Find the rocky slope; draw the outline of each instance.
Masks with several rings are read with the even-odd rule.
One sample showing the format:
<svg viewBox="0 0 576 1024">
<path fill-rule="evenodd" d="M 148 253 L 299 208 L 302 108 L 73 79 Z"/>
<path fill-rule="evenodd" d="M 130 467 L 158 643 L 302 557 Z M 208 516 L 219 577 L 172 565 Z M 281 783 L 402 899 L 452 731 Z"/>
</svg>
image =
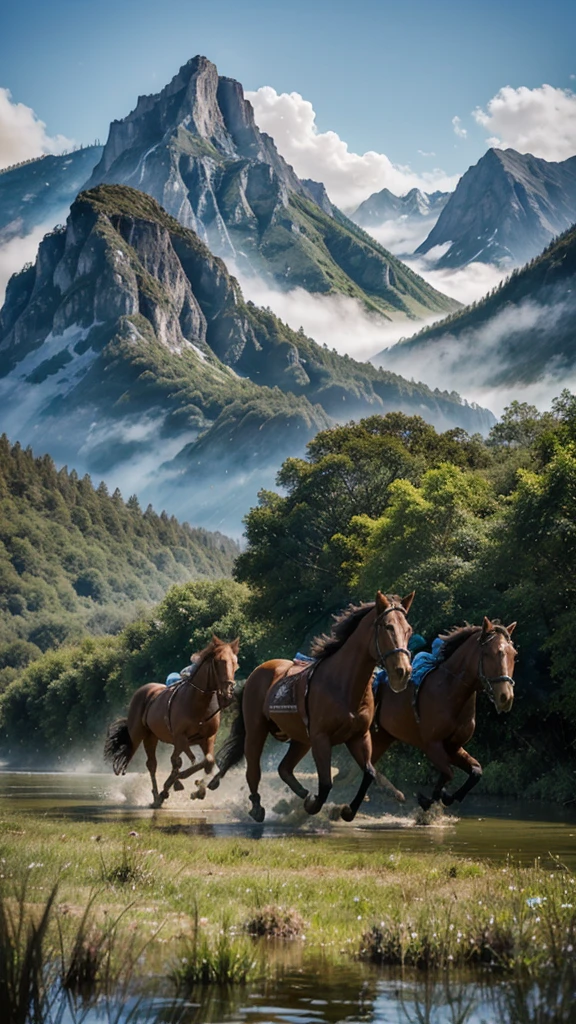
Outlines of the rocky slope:
<svg viewBox="0 0 576 1024">
<path fill-rule="evenodd" d="M 428 370 L 440 372 L 445 386 L 461 386 L 466 379 L 469 386 L 494 388 L 505 385 L 533 383 L 545 376 L 550 381 L 557 380 L 558 393 L 566 383 L 567 375 L 576 368 L 576 227 L 572 227 L 557 239 L 538 257 L 522 269 L 514 271 L 507 281 L 480 302 L 400 343 L 375 357 L 375 363 L 404 372 L 409 364 L 421 366 L 424 378 L 430 380 Z"/>
<path fill-rule="evenodd" d="M 386 221 L 395 220 L 402 218 L 412 221 L 420 221 L 436 220 L 450 198 L 451 193 L 437 191 L 431 194 L 425 193 L 416 188 L 411 189 L 406 195 L 397 196 L 386 188 L 373 194 L 361 204 L 351 216 L 352 220 L 360 226 L 368 229 L 379 225 Z"/>
<path fill-rule="evenodd" d="M 56 156 L 49 155 L 8 168 L 0 172 L 0 245 L 15 237 L 23 237 L 42 225 L 53 225 L 66 218 L 70 206 L 102 155 L 102 146 L 89 146 L 70 153 Z"/>
<path fill-rule="evenodd" d="M 283 288 L 299 286 L 316 293 L 340 292 L 359 299 L 369 308 L 387 316 L 421 317 L 433 312 L 454 310 L 458 304 L 435 290 L 362 231 L 331 204 L 321 183 L 300 180 L 276 149 L 273 139 L 258 129 L 251 104 L 244 97 L 241 83 L 218 75 L 215 65 L 200 55 L 189 61 L 159 94 L 140 97 L 134 110 L 124 119 L 112 122 L 103 155 L 89 182 L 89 187 L 103 182 L 125 184 L 149 193 L 184 226 L 193 229 L 217 255 L 236 262 L 244 271 L 263 274 Z"/>
<path fill-rule="evenodd" d="M 0 429 L 82 470 L 102 473 L 112 482 L 154 497 L 155 502 L 196 521 L 233 530 L 230 518 L 214 519 L 217 509 L 228 508 L 235 525 L 263 482 L 272 482 L 276 467 L 288 454 L 297 454 L 321 427 L 370 412 L 398 409 L 419 414 L 439 427 L 462 426 L 471 432 L 488 428 L 491 414 L 461 402 L 458 396 L 434 391 L 330 351 L 284 325 L 270 312 L 245 303 L 238 283 L 196 235 L 167 214 L 150 196 L 123 186 L 101 186 L 81 194 L 73 205 L 65 229 L 47 234 L 40 246 L 36 264 L 11 279 L 0 318 Z"/>
<path fill-rule="evenodd" d="M 513 267 L 521 265 L 536 256 L 556 236 L 576 222 L 576 156 L 557 163 L 507 150 L 491 149 L 463 175 L 429 235 L 416 251 L 425 255 L 438 246 L 446 247 L 436 262 L 437 267 L 456 267 L 477 261 Z"/>
</svg>

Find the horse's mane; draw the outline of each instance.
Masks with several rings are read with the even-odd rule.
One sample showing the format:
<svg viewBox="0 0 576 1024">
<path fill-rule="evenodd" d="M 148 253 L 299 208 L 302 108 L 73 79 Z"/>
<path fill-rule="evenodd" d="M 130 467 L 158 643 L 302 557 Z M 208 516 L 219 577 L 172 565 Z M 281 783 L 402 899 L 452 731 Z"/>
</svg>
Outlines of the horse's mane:
<svg viewBox="0 0 576 1024">
<path fill-rule="evenodd" d="M 197 664 L 199 665 L 218 650 L 225 646 L 227 642 L 219 640 L 211 640 L 207 646 L 198 652 L 193 653 L 191 660 L 193 664 Z"/>
<path fill-rule="evenodd" d="M 333 617 L 334 621 L 329 635 L 325 633 L 314 638 L 311 647 L 311 653 L 314 659 L 320 661 L 330 656 L 339 650 L 356 629 L 360 622 L 375 606 L 375 602 L 364 602 L 359 605 L 350 604 L 340 615 Z"/>
<path fill-rule="evenodd" d="M 440 661 L 447 661 L 459 648 L 464 643 L 473 635 L 481 633 L 483 627 L 474 625 L 466 624 L 465 626 L 459 627 L 455 627 L 446 633 L 440 635 L 443 641 L 443 645 L 440 651 Z M 492 623 L 494 632 L 502 634 L 511 643 L 511 638 L 506 628 L 500 623 L 493 621 Z"/>
<path fill-rule="evenodd" d="M 334 621 L 329 635 L 323 634 L 314 638 L 311 647 L 311 654 L 315 660 L 320 661 L 337 652 L 356 629 L 360 622 L 375 606 L 375 602 L 364 602 L 358 605 L 351 604 L 339 615 L 333 617 Z M 396 604 L 402 604 L 399 595 L 387 595 L 388 600 Z"/>
</svg>

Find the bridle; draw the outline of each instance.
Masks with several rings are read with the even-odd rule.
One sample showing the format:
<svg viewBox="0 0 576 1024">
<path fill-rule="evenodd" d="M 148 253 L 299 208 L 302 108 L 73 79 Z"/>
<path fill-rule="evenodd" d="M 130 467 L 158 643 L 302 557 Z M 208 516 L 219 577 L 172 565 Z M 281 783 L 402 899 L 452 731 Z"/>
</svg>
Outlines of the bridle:
<svg viewBox="0 0 576 1024">
<path fill-rule="evenodd" d="M 406 654 L 411 661 L 411 653 L 407 648 L 399 647 L 394 648 L 388 651 L 382 652 L 379 641 L 379 629 L 386 616 L 393 611 L 398 611 L 402 613 L 406 619 L 407 615 L 406 611 L 402 605 L 398 605 L 392 604 L 378 614 L 374 622 L 375 638 L 375 646 L 378 657 L 377 664 L 379 668 L 384 669 L 386 665 L 386 659 L 392 655 L 400 653 Z"/>
<path fill-rule="evenodd" d="M 171 689 L 166 710 L 165 721 L 170 732 L 172 732 L 171 723 L 171 713 L 173 701 L 177 693 L 187 685 L 205 696 L 216 696 L 218 706 L 208 717 L 199 722 L 199 726 L 203 725 L 221 711 L 229 707 L 233 698 L 234 680 L 226 679 L 227 696 L 225 696 L 226 690 L 218 685 L 218 679 L 216 675 L 216 685 L 203 688 L 194 683 L 193 678 L 205 662 L 203 660 L 194 664 L 190 673 L 182 677 Z M 213 658 L 208 667 L 208 683 L 212 674 L 216 674 Z"/>
<path fill-rule="evenodd" d="M 193 677 L 204 662 L 201 661 L 190 675 L 183 680 L 184 684 L 188 683 L 195 690 L 206 695 L 211 694 L 216 694 L 219 710 L 227 708 L 231 702 L 233 690 L 235 685 L 235 680 L 226 679 L 225 686 L 219 685 L 219 681 L 215 668 L 214 659 L 211 659 L 208 668 L 208 683 L 210 680 L 210 676 L 214 674 L 216 681 L 216 686 L 208 686 L 204 689 L 198 686 L 193 682 Z M 226 693 L 231 696 L 225 696 Z"/>
<path fill-rule="evenodd" d="M 494 685 L 501 682 L 508 682 L 514 690 L 515 684 L 514 679 L 506 674 L 493 677 L 487 677 L 484 672 L 483 667 L 483 652 L 482 648 L 492 641 L 497 636 L 497 632 L 492 632 L 482 641 L 482 635 L 477 639 L 480 646 L 478 668 L 478 678 L 481 684 L 482 689 L 487 695 L 498 711 L 493 690 Z"/>
</svg>

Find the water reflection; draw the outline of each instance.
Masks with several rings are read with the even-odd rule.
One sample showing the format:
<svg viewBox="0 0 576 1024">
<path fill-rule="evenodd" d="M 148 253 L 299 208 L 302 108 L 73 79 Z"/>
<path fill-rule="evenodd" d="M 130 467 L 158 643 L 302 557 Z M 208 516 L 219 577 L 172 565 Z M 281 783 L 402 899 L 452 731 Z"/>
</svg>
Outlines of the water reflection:
<svg viewBox="0 0 576 1024">
<path fill-rule="evenodd" d="M 0 814 L 14 809 L 85 820 L 90 822 L 121 821 L 130 826 L 145 818 L 162 831 L 209 837 L 270 838 L 288 835 L 304 843 L 321 834 L 340 849 L 355 852 L 369 852 L 386 846 L 394 851 L 421 852 L 439 847 L 458 856 L 489 859 L 500 863 L 511 857 L 514 862 L 530 866 L 539 857 L 544 866 L 557 867 L 557 859 L 572 870 L 576 869 L 576 813 L 574 809 L 556 808 L 533 803 L 506 803 L 472 798 L 469 805 L 458 812 L 446 814 L 430 827 L 419 827 L 410 811 L 401 810 L 390 813 L 390 804 L 372 801 L 354 826 L 319 819 L 286 820 L 272 813 L 263 826 L 254 824 L 246 813 L 244 794 L 231 802 L 225 791 L 218 791 L 211 806 L 192 804 L 185 792 L 171 796 L 170 805 L 154 812 L 148 806 L 148 779 L 133 772 L 121 780 L 108 775 L 61 773 L 0 772 Z"/>
</svg>

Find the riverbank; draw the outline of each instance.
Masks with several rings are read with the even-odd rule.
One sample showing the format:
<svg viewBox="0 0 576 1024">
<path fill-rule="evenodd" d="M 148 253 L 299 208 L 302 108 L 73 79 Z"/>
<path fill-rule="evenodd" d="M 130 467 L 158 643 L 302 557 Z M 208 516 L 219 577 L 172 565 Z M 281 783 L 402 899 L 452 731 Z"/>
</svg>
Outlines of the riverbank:
<svg viewBox="0 0 576 1024">
<path fill-rule="evenodd" d="M 279 938 L 284 923 L 291 942 L 339 963 L 360 957 L 377 964 L 432 966 L 481 965 L 506 970 L 518 965 L 534 971 L 573 953 L 576 948 L 576 890 L 573 876 L 558 863 L 556 871 L 457 857 L 448 852 L 407 853 L 383 841 L 380 849 L 344 850 L 320 834 L 303 839 L 296 833 L 284 837 L 252 839 L 202 837 L 178 822 L 142 820 L 134 828 L 124 822 L 88 822 L 2 811 L 0 819 L 0 852 L 5 893 L 27 875 L 27 904 L 39 908 L 57 882 L 56 913 L 70 921 L 79 920 L 90 900 L 96 926 L 118 916 L 117 936 L 137 936 L 150 963 L 167 965 L 180 955 L 181 946 L 198 932 L 214 943 L 223 932 L 234 938 L 252 933 Z"/>
</svg>

